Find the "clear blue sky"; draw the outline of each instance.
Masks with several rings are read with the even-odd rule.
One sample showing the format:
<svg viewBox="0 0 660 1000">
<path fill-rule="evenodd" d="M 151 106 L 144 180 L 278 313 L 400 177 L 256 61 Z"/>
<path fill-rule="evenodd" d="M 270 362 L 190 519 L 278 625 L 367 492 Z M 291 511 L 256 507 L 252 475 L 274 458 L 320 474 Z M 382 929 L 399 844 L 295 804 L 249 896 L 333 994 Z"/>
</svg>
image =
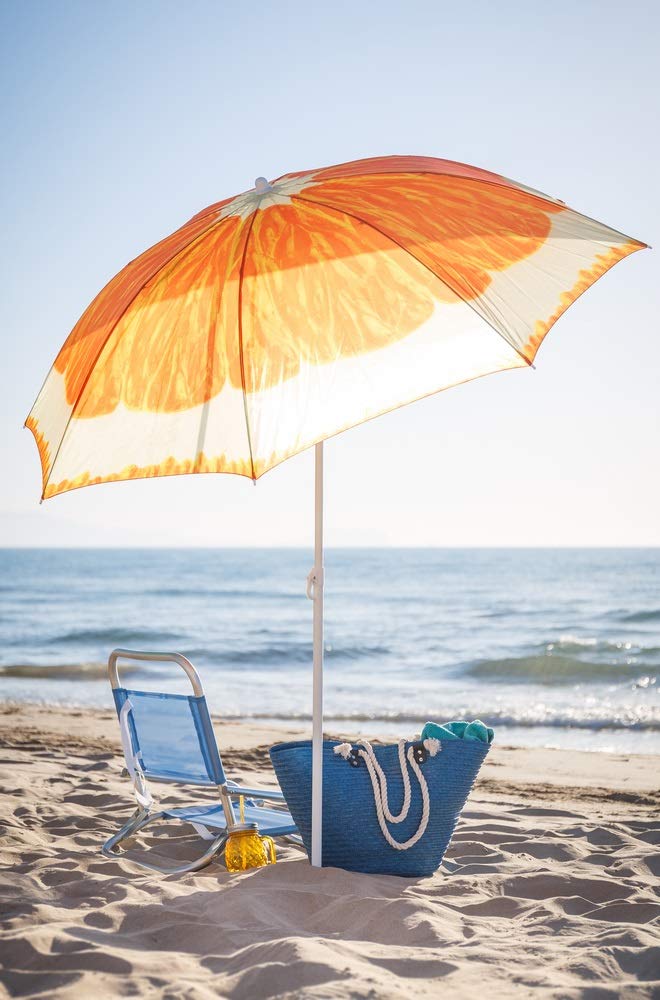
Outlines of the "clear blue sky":
<svg viewBox="0 0 660 1000">
<path fill-rule="evenodd" d="M 203 476 L 86 488 L 39 505 L 40 475 L 36 447 L 22 425 L 57 350 L 92 297 L 120 267 L 206 205 L 252 186 L 255 178 L 373 155 L 415 153 L 461 160 L 494 170 L 562 198 L 572 206 L 650 244 L 660 245 L 660 206 L 658 196 L 660 7 L 654 2 L 459 3 L 225 3 L 200 0 L 121 3 L 7 0 L 0 7 L 2 122 L 2 365 L 0 373 L 0 544 L 310 544 L 312 536 L 313 456 L 305 453 L 270 473 L 256 486 L 233 477 Z M 491 376 L 405 408 L 337 438 L 327 445 L 327 539 L 329 544 L 536 545 L 660 544 L 660 333 L 660 287 L 657 251 L 645 251 L 620 264 L 579 301 L 551 332 L 538 358 L 538 369 Z"/>
</svg>

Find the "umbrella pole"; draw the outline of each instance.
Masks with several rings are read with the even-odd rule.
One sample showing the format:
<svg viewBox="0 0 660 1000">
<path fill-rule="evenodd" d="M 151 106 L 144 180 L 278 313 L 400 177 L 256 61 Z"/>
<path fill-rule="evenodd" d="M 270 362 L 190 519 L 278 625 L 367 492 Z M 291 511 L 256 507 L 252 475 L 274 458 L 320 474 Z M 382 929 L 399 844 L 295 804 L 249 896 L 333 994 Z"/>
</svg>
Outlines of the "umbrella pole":
<svg viewBox="0 0 660 1000">
<path fill-rule="evenodd" d="M 312 811 L 311 864 L 315 867 L 322 867 L 322 785 L 323 715 L 323 609 L 324 587 L 323 544 L 323 442 L 315 445 L 315 534 L 314 567 L 310 575 L 313 585 L 313 692 L 312 749 Z"/>
</svg>

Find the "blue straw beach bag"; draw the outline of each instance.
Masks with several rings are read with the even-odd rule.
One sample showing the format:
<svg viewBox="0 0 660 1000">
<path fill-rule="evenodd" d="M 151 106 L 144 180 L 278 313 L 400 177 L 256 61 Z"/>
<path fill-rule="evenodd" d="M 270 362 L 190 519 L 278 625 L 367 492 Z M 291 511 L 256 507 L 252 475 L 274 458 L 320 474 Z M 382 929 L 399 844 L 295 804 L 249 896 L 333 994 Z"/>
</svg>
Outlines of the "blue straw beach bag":
<svg viewBox="0 0 660 1000">
<path fill-rule="evenodd" d="M 359 872 L 414 877 L 431 875 L 441 863 L 462 809 L 483 761 L 489 750 L 489 745 L 478 741 L 457 739 L 445 741 L 429 740 L 371 747 L 365 740 L 353 746 L 333 741 L 323 742 L 323 829 L 322 850 L 323 864 Z M 311 740 L 276 744 L 270 751 L 271 761 L 291 814 L 302 836 L 308 856 L 311 848 L 311 796 L 312 750 Z"/>
</svg>

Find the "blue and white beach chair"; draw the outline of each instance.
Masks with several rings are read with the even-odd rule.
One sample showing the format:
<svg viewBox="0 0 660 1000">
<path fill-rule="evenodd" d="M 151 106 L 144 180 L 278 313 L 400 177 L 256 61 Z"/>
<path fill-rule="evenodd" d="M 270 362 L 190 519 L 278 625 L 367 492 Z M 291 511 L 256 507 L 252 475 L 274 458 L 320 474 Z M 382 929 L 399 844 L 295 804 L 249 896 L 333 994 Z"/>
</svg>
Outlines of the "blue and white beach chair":
<svg viewBox="0 0 660 1000">
<path fill-rule="evenodd" d="M 102 854 L 115 859 L 119 853 L 119 845 L 153 822 L 174 819 L 191 824 L 210 845 L 196 861 L 166 868 L 130 857 L 129 852 L 123 853 L 131 862 L 145 869 L 170 874 L 194 871 L 206 866 L 225 846 L 228 828 L 236 822 L 232 799 L 243 795 L 245 800 L 245 822 L 258 822 L 260 833 L 274 838 L 285 837 L 297 844 L 301 843 L 296 826 L 285 807 L 282 792 L 242 787 L 226 779 L 199 675 L 188 659 L 180 654 L 116 649 L 109 656 L 108 669 L 120 725 L 127 772 L 133 781 L 138 808 L 129 821 L 105 843 Z M 137 661 L 174 662 L 184 670 L 192 686 L 192 696 L 128 689 L 119 682 L 118 659 Z M 186 807 L 155 810 L 147 780 L 182 785 L 192 785 L 218 789 L 219 802 Z M 265 802 L 275 803 L 275 808 L 264 806 Z"/>
</svg>

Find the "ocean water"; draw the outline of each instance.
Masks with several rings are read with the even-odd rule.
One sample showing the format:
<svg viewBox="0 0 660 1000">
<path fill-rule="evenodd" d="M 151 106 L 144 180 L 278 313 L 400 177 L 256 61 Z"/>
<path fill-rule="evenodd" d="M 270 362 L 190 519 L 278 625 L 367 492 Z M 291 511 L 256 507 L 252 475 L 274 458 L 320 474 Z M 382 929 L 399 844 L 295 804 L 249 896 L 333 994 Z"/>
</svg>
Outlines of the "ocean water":
<svg viewBox="0 0 660 1000">
<path fill-rule="evenodd" d="M 327 730 L 372 735 L 413 735 L 429 719 L 480 717 L 495 727 L 498 742 L 626 752 L 660 753 L 660 550 L 476 550 L 352 549 L 327 552 L 325 704 Z M 311 603 L 305 598 L 305 577 L 311 565 L 311 553 L 303 550 L 29 550 L 0 550 L 0 698 L 110 707 L 112 703 L 105 665 L 112 647 L 183 651 L 200 670 L 212 711 L 226 717 L 255 718 L 297 725 L 311 719 Z M 148 664 L 128 671 L 129 686 L 184 691 L 175 667 Z"/>
</svg>

